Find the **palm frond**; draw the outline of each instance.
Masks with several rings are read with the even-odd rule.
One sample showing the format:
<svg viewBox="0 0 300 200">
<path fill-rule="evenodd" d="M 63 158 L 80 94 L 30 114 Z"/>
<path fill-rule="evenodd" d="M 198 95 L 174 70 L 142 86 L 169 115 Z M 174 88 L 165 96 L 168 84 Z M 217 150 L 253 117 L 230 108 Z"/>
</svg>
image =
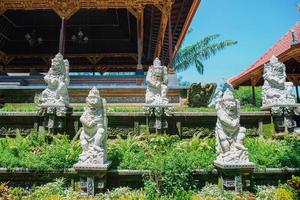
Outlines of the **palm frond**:
<svg viewBox="0 0 300 200">
<path fill-rule="evenodd" d="M 225 47 L 237 44 L 237 42 L 235 41 L 230 40 L 226 40 L 216 43 L 211 44 L 211 42 L 221 36 L 218 34 L 213 34 L 215 35 L 210 35 L 206 37 L 194 44 L 179 50 L 174 61 L 176 71 L 183 71 L 187 70 L 190 66 L 195 66 L 198 72 L 198 73 L 203 74 L 204 68 L 204 66 L 202 62 L 208 59 L 213 56 L 219 51 L 225 48 Z"/>
</svg>

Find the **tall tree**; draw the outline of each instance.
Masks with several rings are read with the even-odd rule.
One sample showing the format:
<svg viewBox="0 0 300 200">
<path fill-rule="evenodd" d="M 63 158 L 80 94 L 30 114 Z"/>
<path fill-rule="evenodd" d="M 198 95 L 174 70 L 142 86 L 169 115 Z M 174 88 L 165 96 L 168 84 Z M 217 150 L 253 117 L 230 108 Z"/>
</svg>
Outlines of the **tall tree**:
<svg viewBox="0 0 300 200">
<path fill-rule="evenodd" d="M 177 53 L 176 57 L 174 61 L 174 66 L 177 72 L 188 70 L 187 69 L 191 67 L 191 66 L 195 66 L 199 74 L 203 74 L 204 70 L 204 66 L 202 62 L 208 59 L 214 55 L 221 50 L 223 50 L 225 47 L 230 46 L 237 44 L 237 41 L 228 40 L 224 40 L 219 42 L 215 42 L 216 39 L 220 37 L 220 35 L 218 34 L 214 34 L 205 37 L 199 41 L 194 44 L 185 47 L 180 49 Z"/>
</svg>

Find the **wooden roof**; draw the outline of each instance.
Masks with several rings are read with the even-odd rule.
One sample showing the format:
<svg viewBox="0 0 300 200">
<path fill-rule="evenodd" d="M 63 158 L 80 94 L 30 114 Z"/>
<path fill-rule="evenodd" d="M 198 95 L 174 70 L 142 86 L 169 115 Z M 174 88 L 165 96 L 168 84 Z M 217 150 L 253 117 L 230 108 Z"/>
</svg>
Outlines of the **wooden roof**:
<svg viewBox="0 0 300 200">
<path fill-rule="evenodd" d="M 5 70 L 9 72 L 27 72 L 30 70 L 47 71 L 50 64 L 50 59 L 58 52 L 61 23 L 61 17 L 66 18 L 65 31 L 65 48 L 64 57 L 69 59 L 71 67 L 70 71 L 91 71 L 95 70 L 100 72 L 113 71 L 135 71 L 138 61 L 138 30 L 142 33 L 141 38 L 141 62 L 145 71 L 152 62 L 155 57 L 160 57 L 162 61 L 166 66 L 169 62 L 169 40 L 168 25 L 169 17 L 171 20 L 172 40 L 172 58 L 176 56 L 176 51 L 180 46 L 195 12 L 200 4 L 200 0 L 119 0 L 116 1 L 106 0 L 97 1 L 93 0 L 80 0 L 76 1 L 70 0 L 2 0 L 0 3 L 0 26 L 0 70 L 2 65 Z M 41 45 L 31 47 L 25 39 L 25 34 L 34 32 L 44 40 Z M 80 29 L 89 39 L 87 44 L 80 44 L 74 43 L 71 39 L 72 35 L 77 34 Z M 138 27 L 139 18 L 141 21 L 141 28 Z"/>
<path fill-rule="evenodd" d="M 295 84 L 293 85 L 298 85 L 300 82 L 300 43 L 299 45 L 300 39 L 300 20 L 287 32 L 269 49 L 256 61 L 250 66 L 240 74 L 229 79 L 229 81 L 234 87 L 245 86 L 254 86 L 263 84 L 263 77 L 262 79 L 264 64 L 268 63 L 272 56 L 275 55 L 282 62 L 286 65 L 287 78 Z"/>
</svg>

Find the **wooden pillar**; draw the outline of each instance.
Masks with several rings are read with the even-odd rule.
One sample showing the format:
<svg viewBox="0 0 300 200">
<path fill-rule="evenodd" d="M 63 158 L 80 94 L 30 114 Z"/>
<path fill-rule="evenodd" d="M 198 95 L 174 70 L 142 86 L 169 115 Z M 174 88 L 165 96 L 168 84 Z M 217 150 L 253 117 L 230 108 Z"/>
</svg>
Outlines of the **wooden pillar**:
<svg viewBox="0 0 300 200">
<path fill-rule="evenodd" d="M 137 14 L 138 12 L 137 19 L 137 43 L 138 57 L 137 70 L 137 74 L 143 74 L 142 60 L 143 48 L 143 25 L 144 27 L 143 21 L 144 21 L 143 17 L 144 13 L 143 12 L 144 8 L 142 6 L 140 9 L 139 7 Z"/>
<path fill-rule="evenodd" d="M 172 27 L 171 23 L 172 25 L 171 16 L 171 10 L 173 9 L 170 9 L 168 24 L 168 40 L 169 48 L 168 46 L 169 52 L 168 51 L 169 55 L 169 62 L 168 71 L 170 72 L 174 72 L 173 65 L 173 61 L 172 57 L 173 53 L 173 38 Z"/>
<path fill-rule="evenodd" d="M 297 103 L 299 103 L 300 101 L 299 95 L 298 84 L 294 87 L 296 87 L 296 91 L 297 99 Z"/>
<path fill-rule="evenodd" d="M 66 21 L 64 17 L 62 17 L 61 20 L 61 27 L 60 31 L 59 46 L 59 51 L 63 56 L 65 52 L 65 25 Z"/>
<path fill-rule="evenodd" d="M 252 85 L 252 102 L 255 107 L 256 105 L 256 101 L 255 90 L 255 86 Z"/>
<path fill-rule="evenodd" d="M 161 9 L 161 19 L 159 32 L 158 36 L 157 43 L 155 51 L 155 57 L 160 57 L 163 45 L 165 33 L 168 22 L 170 11 L 171 13 L 172 3 L 170 3 L 166 5 Z"/>
</svg>

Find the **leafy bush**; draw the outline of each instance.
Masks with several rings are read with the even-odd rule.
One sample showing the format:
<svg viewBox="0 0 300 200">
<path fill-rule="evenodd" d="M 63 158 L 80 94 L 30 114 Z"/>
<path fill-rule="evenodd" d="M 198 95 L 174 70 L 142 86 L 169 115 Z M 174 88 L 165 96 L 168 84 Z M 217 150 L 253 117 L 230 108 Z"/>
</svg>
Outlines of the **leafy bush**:
<svg viewBox="0 0 300 200">
<path fill-rule="evenodd" d="M 281 184 L 276 188 L 273 186 L 257 186 L 256 188 L 256 192 L 257 200 L 292 200 L 296 199 L 296 193 L 291 187 L 286 184 Z"/>
<path fill-rule="evenodd" d="M 112 140 L 108 140 L 108 158 L 113 161 L 113 168 L 124 169 L 135 169 L 161 171 L 162 169 L 175 168 L 187 164 L 192 169 L 213 169 L 212 163 L 216 156 L 215 151 L 215 138 L 200 138 L 195 134 L 193 138 L 180 140 L 179 136 L 163 135 L 141 135 L 139 136 L 130 136 L 126 139 L 119 138 Z M 17 167 L 22 167 L 34 169 L 50 169 L 69 168 L 76 162 L 81 151 L 79 141 L 71 142 L 67 136 L 63 135 L 53 136 L 50 144 L 46 134 L 40 134 L 33 132 L 24 138 L 18 134 L 13 138 L 6 137 L 0 139 L 0 167 L 6 167 L 10 168 Z M 295 167 L 300 166 L 300 138 L 288 138 L 285 140 L 278 140 L 251 138 L 246 138 L 245 145 L 249 151 L 250 160 L 255 163 L 258 168 L 275 167 Z"/>
<path fill-rule="evenodd" d="M 78 142 L 71 143 L 67 136 L 61 135 L 53 136 L 53 141 L 49 144 L 47 141 L 47 134 L 39 134 L 35 132 L 31 132 L 28 136 L 24 137 L 18 134 L 17 134 L 15 138 L 10 138 L 8 137 L 0 139 L 0 166 L 10 168 L 17 167 L 21 167 L 35 169 L 52 169 L 67 168 L 71 167 L 77 160 L 79 154 L 81 150 L 80 146 Z"/>
<path fill-rule="evenodd" d="M 234 94 L 235 98 L 239 99 L 241 106 L 253 106 L 252 88 L 253 87 L 247 86 L 242 86 L 244 87 L 239 87 L 239 89 L 235 89 L 234 92 Z M 255 93 L 256 103 L 256 107 L 260 107 L 262 104 L 262 99 L 261 95 L 262 91 L 262 87 L 255 87 Z"/>
</svg>

